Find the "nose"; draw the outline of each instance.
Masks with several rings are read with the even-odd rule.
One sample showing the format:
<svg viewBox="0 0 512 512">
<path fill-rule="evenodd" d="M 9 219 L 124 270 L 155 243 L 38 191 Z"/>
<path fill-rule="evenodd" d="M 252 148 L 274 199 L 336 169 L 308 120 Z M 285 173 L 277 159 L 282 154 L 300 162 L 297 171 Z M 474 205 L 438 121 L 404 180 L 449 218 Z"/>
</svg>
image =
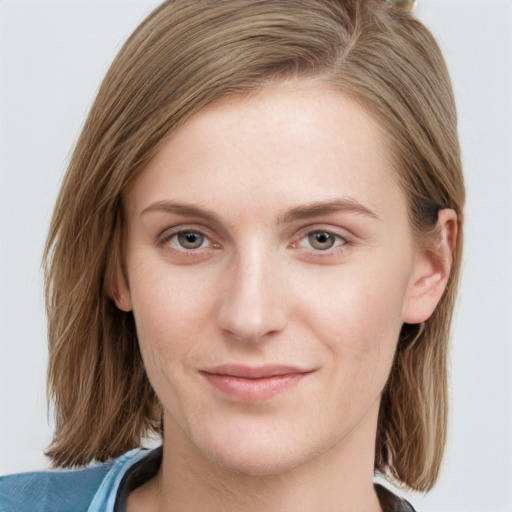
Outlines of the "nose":
<svg viewBox="0 0 512 512">
<path fill-rule="evenodd" d="M 270 256 L 268 252 L 254 247 L 244 255 L 239 254 L 231 264 L 225 284 L 223 299 L 218 316 L 218 323 L 221 328 L 239 341 L 248 342 L 257 342 L 285 329 L 288 322 L 287 304 L 285 298 L 286 292 L 284 288 L 284 269 L 275 256 Z"/>
</svg>

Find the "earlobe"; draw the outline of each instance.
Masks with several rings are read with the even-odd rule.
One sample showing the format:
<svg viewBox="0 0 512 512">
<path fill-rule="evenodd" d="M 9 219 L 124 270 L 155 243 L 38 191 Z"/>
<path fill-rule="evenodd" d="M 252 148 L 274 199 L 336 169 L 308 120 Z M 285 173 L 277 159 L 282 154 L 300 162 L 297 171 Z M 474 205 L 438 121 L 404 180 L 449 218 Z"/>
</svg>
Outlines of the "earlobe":
<svg viewBox="0 0 512 512">
<path fill-rule="evenodd" d="M 423 322 L 431 316 L 444 293 L 450 275 L 457 238 L 458 225 L 456 212 L 450 208 L 438 211 L 437 236 L 430 246 L 422 249 L 417 256 L 403 312 L 403 322 L 411 324 L 418 324 Z"/>
<path fill-rule="evenodd" d="M 115 268 L 112 272 L 109 280 L 108 289 L 108 294 L 119 310 L 126 312 L 132 311 L 132 307 L 130 291 L 124 274 L 119 265 L 115 265 Z"/>
<path fill-rule="evenodd" d="M 117 291 L 112 294 L 112 299 L 117 307 L 119 309 L 125 312 L 130 312 L 132 309 L 131 299 L 129 293 L 130 292 L 124 293 L 118 293 Z"/>
</svg>

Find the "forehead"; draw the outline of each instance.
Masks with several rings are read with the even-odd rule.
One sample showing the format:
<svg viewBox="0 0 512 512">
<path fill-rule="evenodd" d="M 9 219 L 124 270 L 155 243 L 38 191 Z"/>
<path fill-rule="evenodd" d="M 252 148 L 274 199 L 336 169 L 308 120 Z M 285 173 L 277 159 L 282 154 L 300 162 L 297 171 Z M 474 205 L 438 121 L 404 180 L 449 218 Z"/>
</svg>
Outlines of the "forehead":
<svg viewBox="0 0 512 512">
<path fill-rule="evenodd" d="M 267 202 L 289 204 L 336 198 L 340 196 L 355 196 L 359 201 L 380 209 L 402 197 L 397 185 L 391 163 L 390 152 L 384 131 L 377 121 L 358 103 L 329 86 L 315 81 L 295 80 L 270 85 L 257 93 L 227 97 L 212 104 L 191 118 L 176 132 L 172 134 L 135 183 L 129 196 L 132 207 L 139 211 L 152 202 L 173 199 L 179 201 L 195 200 L 212 206 L 216 204 L 215 197 L 219 197 L 219 205 L 225 207 L 243 196 L 243 201 L 258 200 L 261 206 Z"/>
</svg>

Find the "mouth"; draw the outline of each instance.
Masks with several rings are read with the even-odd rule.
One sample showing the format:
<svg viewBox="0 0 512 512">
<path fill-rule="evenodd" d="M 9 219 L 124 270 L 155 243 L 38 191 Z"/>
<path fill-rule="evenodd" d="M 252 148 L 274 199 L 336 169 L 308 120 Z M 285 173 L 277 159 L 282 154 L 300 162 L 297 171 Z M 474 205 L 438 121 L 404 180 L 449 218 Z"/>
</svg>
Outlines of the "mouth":
<svg viewBox="0 0 512 512">
<path fill-rule="evenodd" d="M 200 373 L 210 385 L 226 397 L 236 401 L 246 402 L 267 400 L 297 385 L 314 371 L 312 370 L 305 370 L 298 367 L 283 365 L 267 365 L 254 367 L 250 366 L 229 364 L 215 367 L 200 371 Z"/>
</svg>

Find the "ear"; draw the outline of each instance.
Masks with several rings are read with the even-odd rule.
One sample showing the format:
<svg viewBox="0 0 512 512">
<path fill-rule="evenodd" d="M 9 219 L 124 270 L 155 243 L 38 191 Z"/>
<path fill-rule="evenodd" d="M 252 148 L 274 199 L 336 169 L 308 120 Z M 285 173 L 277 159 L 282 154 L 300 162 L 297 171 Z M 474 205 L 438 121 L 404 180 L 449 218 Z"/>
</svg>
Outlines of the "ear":
<svg viewBox="0 0 512 512">
<path fill-rule="evenodd" d="M 131 295 L 125 274 L 119 262 L 116 262 L 113 266 L 112 270 L 109 272 L 107 290 L 108 295 L 113 301 L 117 307 L 119 309 L 125 312 L 130 312 L 132 309 Z"/>
<path fill-rule="evenodd" d="M 434 241 L 429 246 L 419 250 L 416 258 L 403 312 L 403 322 L 410 324 L 418 324 L 423 322 L 431 316 L 444 293 L 451 271 L 458 232 L 457 213 L 451 209 L 443 209 L 438 212 L 437 235 Z"/>
</svg>

